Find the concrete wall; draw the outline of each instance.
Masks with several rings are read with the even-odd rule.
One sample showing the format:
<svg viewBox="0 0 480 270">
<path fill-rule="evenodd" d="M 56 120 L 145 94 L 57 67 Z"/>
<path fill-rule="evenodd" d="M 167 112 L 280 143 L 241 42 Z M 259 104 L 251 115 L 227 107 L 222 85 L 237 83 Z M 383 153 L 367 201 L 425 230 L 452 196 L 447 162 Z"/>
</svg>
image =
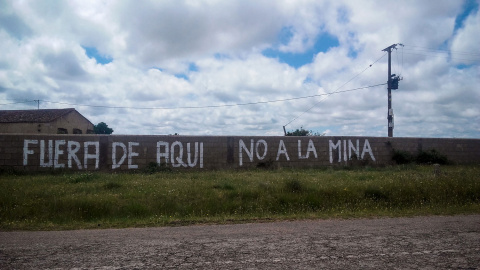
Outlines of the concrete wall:
<svg viewBox="0 0 480 270">
<path fill-rule="evenodd" d="M 57 134 L 58 128 L 62 128 L 67 130 L 68 134 L 74 134 L 74 129 L 78 129 L 81 130 L 82 134 L 87 134 L 89 130 L 93 133 L 93 124 L 91 123 L 79 113 L 75 111 L 70 113 L 59 118 L 55 121 L 48 123 L 0 123 L 0 133 L 22 133 L 45 134 Z"/>
<path fill-rule="evenodd" d="M 151 162 L 161 163 L 178 170 L 195 169 L 199 170 L 237 168 L 250 168 L 260 166 L 299 167 L 341 166 L 356 163 L 376 165 L 391 165 L 393 149 L 415 153 L 420 150 L 426 151 L 433 149 L 444 155 L 456 164 L 480 164 L 480 139 L 397 138 L 369 137 L 295 137 L 203 136 L 137 136 L 115 135 L 56 135 L 0 134 L 0 168 L 12 168 L 33 171 L 55 168 L 66 168 L 74 170 L 107 170 L 112 171 L 144 169 Z"/>
</svg>

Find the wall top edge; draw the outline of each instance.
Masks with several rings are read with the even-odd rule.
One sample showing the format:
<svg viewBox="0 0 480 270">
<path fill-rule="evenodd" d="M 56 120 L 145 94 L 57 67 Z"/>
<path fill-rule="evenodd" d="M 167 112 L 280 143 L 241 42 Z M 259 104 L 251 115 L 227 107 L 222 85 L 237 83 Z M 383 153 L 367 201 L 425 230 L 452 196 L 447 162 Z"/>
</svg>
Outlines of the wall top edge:
<svg viewBox="0 0 480 270">
<path fill-rule="evenodd" d="M 317 139 L 361 138 L 367 138 L 387 140 L 397 140 L 406 139 L 410 140 L 414 139 L 437 140 L 454 140 L 463 141 L 467 140 L 476 141 L 480 140 L 480 138 L 456 138 L 434 137 L 387 137 L 365 136 L 335 135 L 337 136 L 281 136 L 283 135 L 275 136 L 262 136 L 256 135 L 252 136 L 246 135 L 160 135 L 142 135 L 120 134 L 114 134 L 110 135 L 102 134 L 43 134 L 21 133 L 0 133 L 0 136 L 13 136 L 36 137 L 106 137 L 110 137 L 114 138 L 119 137 L 131 137 L 156 138 L 160 137 L 177 138 L 199 138 L 197 137 L 213 138 L 217 137 L 222 138 L 263 138 L 261 139 L 270 138 L 274 138 L 276 139 L 281 138 L 306 139 L 304 138 Z"/>
</svg>

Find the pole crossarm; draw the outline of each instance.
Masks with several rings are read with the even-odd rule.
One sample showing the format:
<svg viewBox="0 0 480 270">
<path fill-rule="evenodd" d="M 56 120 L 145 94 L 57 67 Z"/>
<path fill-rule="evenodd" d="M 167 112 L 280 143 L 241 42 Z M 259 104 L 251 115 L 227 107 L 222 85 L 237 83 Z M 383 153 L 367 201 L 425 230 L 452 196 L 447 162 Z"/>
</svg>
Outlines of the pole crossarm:
<svg viewBox="0 0 480 270">
<path fill-rule="evenodd" d="M 400 44 L 392 44 L 392 45 L 382 50 L 383 51 L 385 51 L 391 53 L 392 49 L 396 49 L 396 46 Z"/>
</svg>

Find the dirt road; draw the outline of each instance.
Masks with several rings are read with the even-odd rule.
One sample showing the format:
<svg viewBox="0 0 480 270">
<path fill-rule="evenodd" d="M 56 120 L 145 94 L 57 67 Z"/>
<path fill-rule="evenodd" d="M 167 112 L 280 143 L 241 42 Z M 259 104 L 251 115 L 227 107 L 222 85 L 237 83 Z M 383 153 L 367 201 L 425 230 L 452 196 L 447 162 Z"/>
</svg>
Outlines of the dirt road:
<svg viewBox="0 0 480 270">
<path fill-rule="evenodd" d="M 480 269 L 480 215 L 463 216 L 365 219 L 345 220 L 319 220 L 232 225 L 212 225 L 133 229 L 118 229 L 40 232 L 0 232 L 0 269 L 162 269 L 166 268 L 185 269 L 366 269 Z"/>
</svg>

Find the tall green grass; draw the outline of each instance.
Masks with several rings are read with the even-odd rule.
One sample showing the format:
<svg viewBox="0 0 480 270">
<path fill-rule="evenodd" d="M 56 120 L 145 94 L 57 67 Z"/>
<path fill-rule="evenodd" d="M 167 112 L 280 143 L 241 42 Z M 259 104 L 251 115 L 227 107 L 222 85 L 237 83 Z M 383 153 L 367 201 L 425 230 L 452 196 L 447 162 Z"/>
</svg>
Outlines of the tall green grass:
<svg viewBox="0 0 480 270">
<path fill-rule="evenodd" d="M 434 175 L 432 166 L 410 165 L 384 168 L 327 169 L 298 169 L 180 172 L 164 171 L 151 174 L 115 174 L 92 172 L 74 173 L 32 174 L 17 175 L 13 173 L 0 175 L 0 230 L 26 229 L 65 229 L 103 227 L 157 226 L 177 224 L 239 222 L 259 220 L 309 218 L 395 216 L 435 214 L 480 213 L 480 170 L 478 166 L 443 166 L 441 175 Z"/>
</svg>

